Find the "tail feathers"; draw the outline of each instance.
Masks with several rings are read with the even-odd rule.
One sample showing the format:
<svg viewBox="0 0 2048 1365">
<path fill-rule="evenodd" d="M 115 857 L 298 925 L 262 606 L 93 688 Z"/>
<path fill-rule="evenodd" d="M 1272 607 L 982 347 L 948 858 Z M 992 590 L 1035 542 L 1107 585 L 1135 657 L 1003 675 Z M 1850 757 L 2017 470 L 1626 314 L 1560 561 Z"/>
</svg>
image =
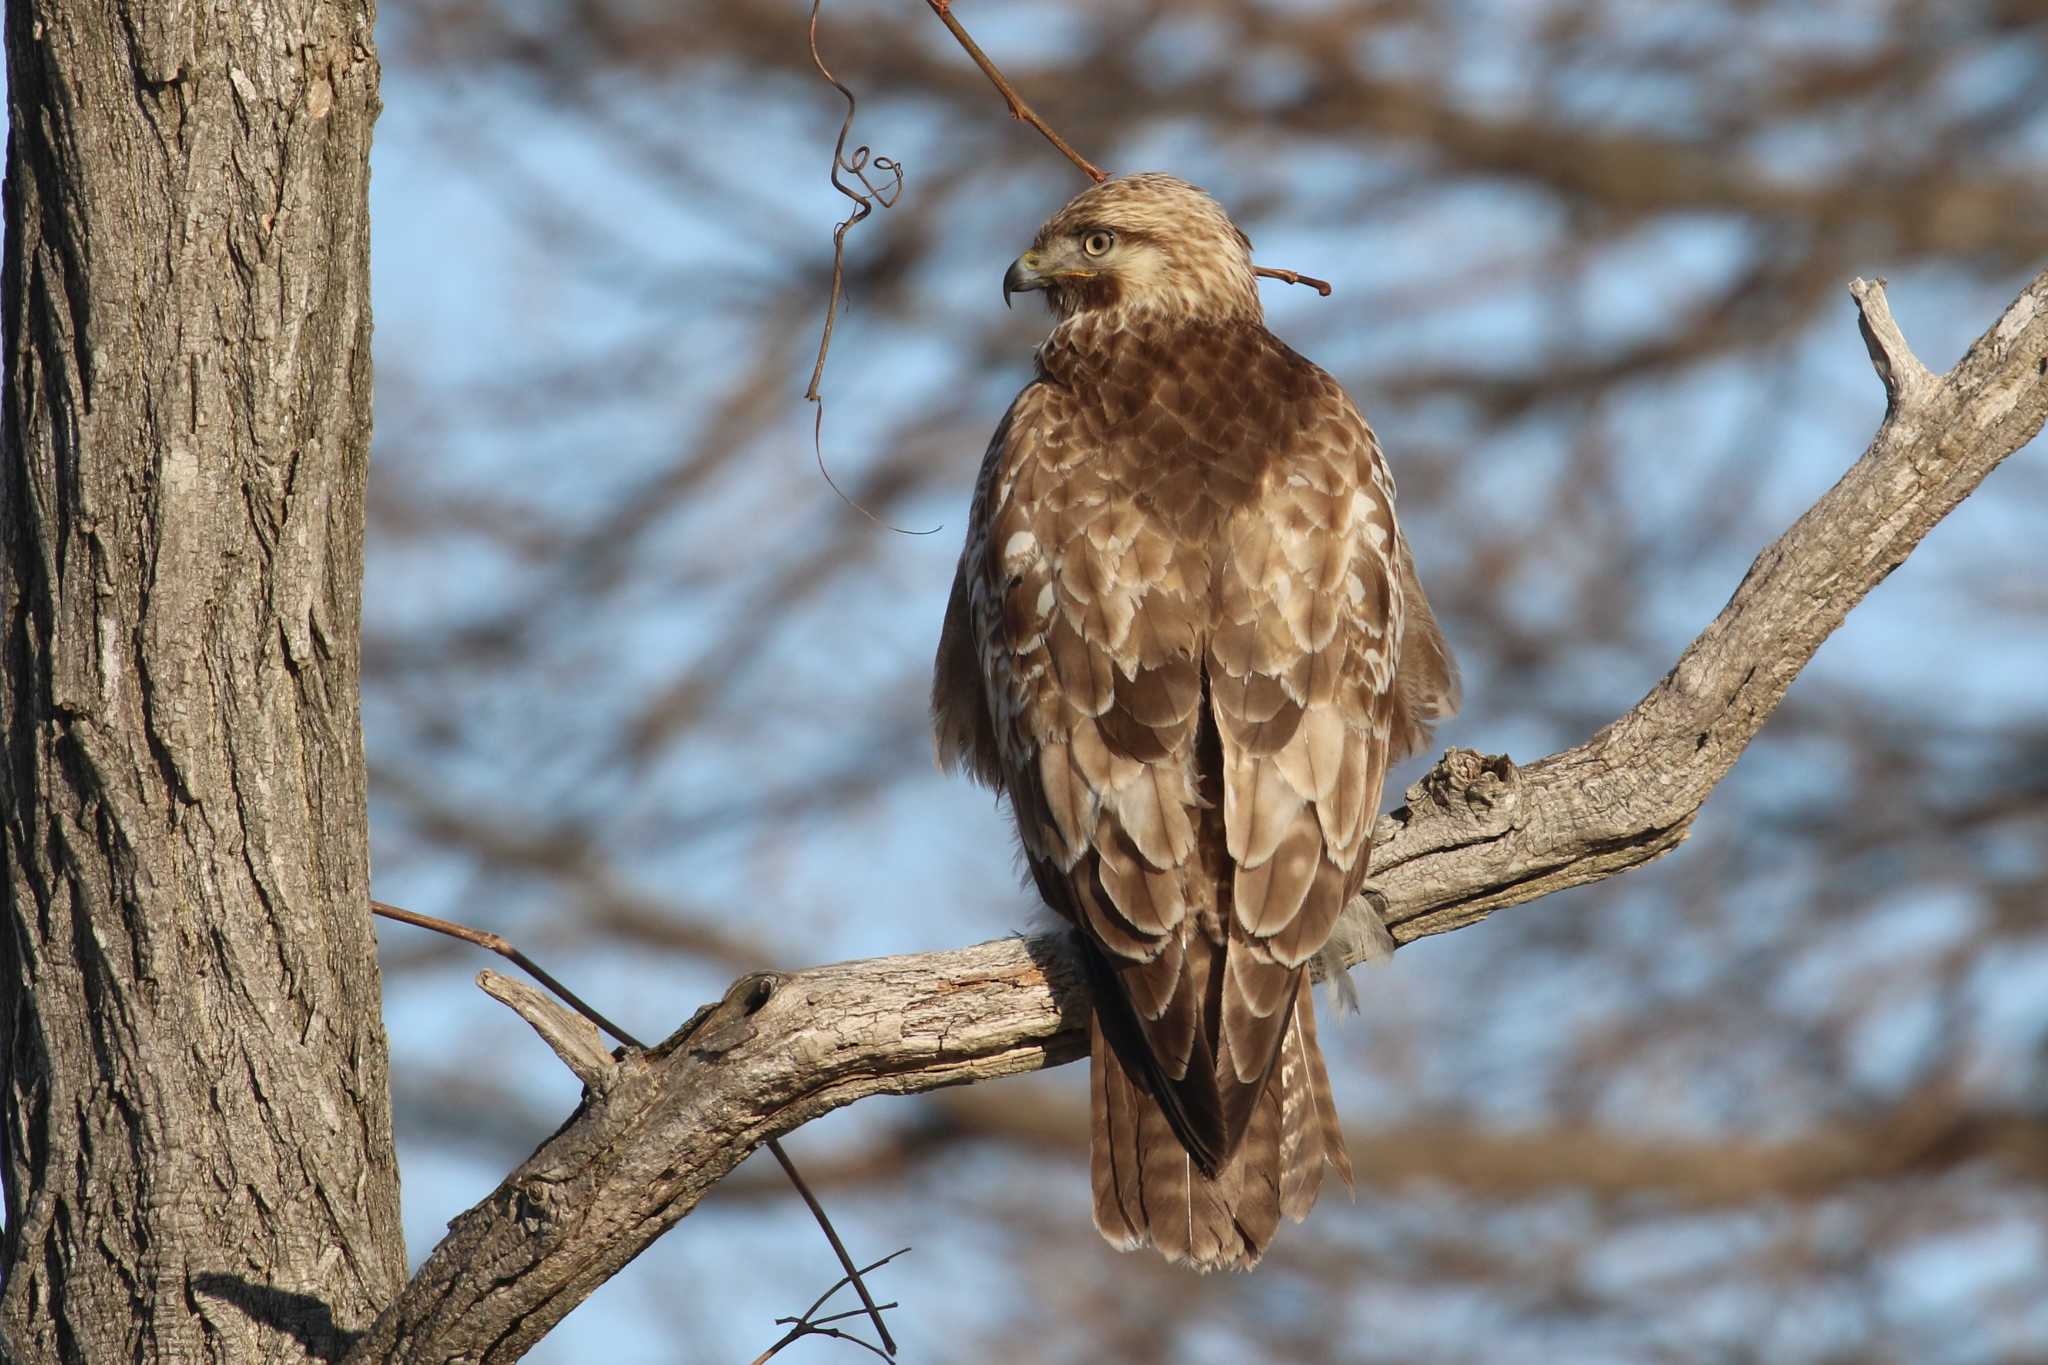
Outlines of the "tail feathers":
<svg viewBox="0 0 2048 1365">
<path fill-rule="evenodd" d="M 1091 1026 L 1092 1178 L 1096 1227 L 1120 1251 L 1151 1245 L 1170 1261 L 1204 1271 L 1252 1268 L 1277 1232 L 1282 1212 L 1299 1222 L 1315 1203 L 1326 1162 L 1336 1168 L 1349 1187 L 1351 1174 L 1315 1035 L 1311 995 L 1302 990 L 1279 1059 L 1239 1148 L 1210 1179 L 1192 1159 L 1143 1083 L 1132 1080 L 1098 1026 Z"/>
<path fill-rule="evenodd" d="M 1296 997 L 1294 1022 L 1285 1039 L 1270 1091 L 1280 1094 L 1280 1150 L 1282 1210 L 1295 1221 L 1303 1219 L 1316 1200 L 1325 1162 L 1337 1172 L 1348 1193 L 1354 1190 L 1353 1173 L 1334 1104 L 1334 1098 L 1318 1042 L 1313 997 L 1305 988 Z"/>
</svg>

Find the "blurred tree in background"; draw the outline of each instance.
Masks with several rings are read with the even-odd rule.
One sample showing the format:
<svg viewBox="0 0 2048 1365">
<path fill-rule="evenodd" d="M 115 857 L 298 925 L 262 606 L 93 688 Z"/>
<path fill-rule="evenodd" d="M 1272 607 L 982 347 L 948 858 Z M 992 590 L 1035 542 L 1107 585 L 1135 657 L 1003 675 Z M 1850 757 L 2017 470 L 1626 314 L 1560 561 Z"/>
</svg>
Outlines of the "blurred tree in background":
<svg viewBox="0 0 2048 1365">
<path fill-rule="evenodd" d="M 907 165 L 906 195 L 850 236 L 845 315 L 827 374 L 822 454 L 849 495 L 913 536 L 877 529 L 818 477 L 803 390 L 827 293 L 836 198 L 824 175 L 840 101 L 811 68 L 795 0 L 652 7 L 632 0 L 387 0 L 374 207 L 380 364 L 364 663 L 378 894 L 507 934 L 637 1031 L 660 1036 L 739 970 L 958 944 L 1038 922 L 990 799 L 931 770 L 924 691 L 974 466 L 1046 323 L 996 306 L 1002 269 L 1082 179 L 1020 125 L 915 0 L 828 0 L 820 44 L 862 101 L 855 136 Z M 1081 1075 L 1061 1072 L 842 1112 L 792 1141 L 860 1253 L 915 1245 L 878 1283 L 913 1360 L 2048 1361 L 2048 551 L 2048 475 L 2036 449 L 2008 463 L 1826 646 L 1675 857 L 1651 870 L 1518 910 L 1360 975 L 1365 1017 L 1325 1032 L 1362 1188 L 1288 1233 L 1256 1276 L 1200 1281 L 1102 1247 L 1088 1224 Z M 1334 297 L 1267 284 L 1270 324 L 1357 395 L 1390 451 L 1423 575 L 1466 671 L 1468 708 L 1440 739 L 1529 759 L 1585 738 L 1659 678 L 1765 545 L 1858 455 L 1883 411 L 1843 284 L 1880 273 L 1921 356 L 1940 371 L 2048 257 L 2048 5 L 2038 0 L 1448 0 L 960 3 L 958 11 L 1042 114 L 1110 169 L 1166 168 L 1207 186 L 1249 229 L 1261 260 L 1332 279 Z M 574 1085 L 506 1014 L 464 986 L 471 958 L 382 925 L 413 1246 L 560 1122 Z M 543 1346 L 540 1359 L 744 1360 L 838 1271 L 773 1170 L 749 1168 Z"/>
</svg>

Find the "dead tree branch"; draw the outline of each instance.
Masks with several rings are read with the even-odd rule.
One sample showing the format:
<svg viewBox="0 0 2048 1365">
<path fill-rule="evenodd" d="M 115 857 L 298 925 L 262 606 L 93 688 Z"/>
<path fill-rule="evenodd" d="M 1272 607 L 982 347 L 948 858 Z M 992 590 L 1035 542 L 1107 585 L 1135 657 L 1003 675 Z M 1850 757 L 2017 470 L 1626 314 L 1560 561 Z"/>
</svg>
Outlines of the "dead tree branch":
<svg viewBox="0 0 2048 1365">
<path fill-rule="evenodd" d="M 521 1016 L 586 1087 L 601 1087 L 610 1077 L 615 1062 L 600 1040 L 600 1028 L 636 1051 L 644 1051 L 646 1045 L 591 1006 L 501 936 L 372 899 L 372 913 L 491 950 L 522 969 L 553 993 L 554 999 L 533 988 L 486 970 L 476 977 L 480 989 Z M 876 1329 L 884 1359 L 895 1357 L 896 1345 L 877 1304 L 817 1196 L 776 1138 L 770 1136 L 764 1143 L 812 1215 L 846 1274 L 826 1296 L 851 1283 Z M 796 1322 L 806 1333 L 814 1329 L 808 1320 L 818 1305 Z"/>
<path fill-rule="evenodd" d="M 828 1111 L 871 1095 L 918 1092 L 1061 1064 L 1082 1054 L 1088 995 L 1070 941 L 1059 934 L 744 978 L 654 1050 L 627 1053 L 607 1075 L 593 1068 L 580 1110 L 483 1202 L 464 1213 L 349 1361 L 511 1361 L 689 1210 L 753 1148 Z M 1915 359 L 1890 315 L 1881 284 L 1852 287 L 1889 407 L 1866 453 L 1795 525 L 1759 556 L 1728 604 L 1638 705 L 1580 746 L 1525 766 L 1453 750 L 1378 827 L 1372 890 L 1400 942 L 1471 925 L 1496 910 L 1639 866 L 1680 844 L 1703 803 L 1825 638 L 1993 468 L 2037 434 L 2048 411 L 2048 275 L 2044 271 L 1947 375 L 1936 378 Z"/>
</svg>

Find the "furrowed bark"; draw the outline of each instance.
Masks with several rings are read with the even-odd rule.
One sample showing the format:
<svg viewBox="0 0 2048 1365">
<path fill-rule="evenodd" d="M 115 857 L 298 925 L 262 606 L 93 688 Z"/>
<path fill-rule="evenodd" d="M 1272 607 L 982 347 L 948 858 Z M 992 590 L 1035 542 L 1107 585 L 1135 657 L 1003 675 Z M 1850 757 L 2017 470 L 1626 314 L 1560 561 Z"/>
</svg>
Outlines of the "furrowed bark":
<svg viewBox="0 0 2048 1365">
<path fill-rule="evenodd" d="M 371 929 L 358 677 L 364 488 L 371 414 L 367 177 L 379 82 L 368 1 L 15 0 L 6 13 L 9 115 L 4 292 L 7 379 L 0 453 L 0 915 L 0 1147 L 7 1201 L 0 1328 L 8 1360 L 336 1360 L 405 1280 L 378 971 Z"/>
</svg>

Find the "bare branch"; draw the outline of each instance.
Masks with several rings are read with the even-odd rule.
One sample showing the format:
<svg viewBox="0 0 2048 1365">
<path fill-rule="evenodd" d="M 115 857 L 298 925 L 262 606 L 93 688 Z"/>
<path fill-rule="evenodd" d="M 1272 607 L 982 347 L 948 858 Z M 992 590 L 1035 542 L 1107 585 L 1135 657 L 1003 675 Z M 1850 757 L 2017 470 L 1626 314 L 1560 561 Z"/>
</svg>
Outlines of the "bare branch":
<svg viewBox="0 0 2048 1365">
<path fill-rule="evenodd" d="M 978 46 L 951 12 L 952 0 L 927 0 L 928 5 L 1005 100 L 1012 118 L 1028 123 L 1037 130 L 1064 156 L 1096 184 L 1106 181 L 1110 175 L 1074 149 L 1025 102 L 992 61 Z"/>
<path fill-rule="evenodd" d="M 607 1089 L 589 1094 L 579 1112 L 491 1195 L 459 1218 L 402 1295 L 350 1354 L 349 1360 L 515 1360 L 590 1292 L 682 1217 L 753 1148 L 829 1110 L 871 1095 L 912 1093 L 1060 1064 L 1082 1054 L 1088 1001 L 1080 964 L 1066 935 L 1043 935 L 942 952 L 746 977 L 657 1049 L 624 1057 Z M 1472 924 L 1495 910 L 1635 867 L 1671 849 L 1821 642 L 1985 476 L 2039 431 L 2048 410 L 2048 272 L 2041 274 L 1949 374 L 1932 383 L 1900 382 L 1904 345 L 1889 346 L 1895 399 L 1866 453 L 1824 497 L 1758 558 L 1728 604 L 1641 703 L 1580 746 L 1523 767 L 1453 751 L 1376 830 L 1374 891 L 1399 942 Z M 1891 331 L 1880 290 L 1858 291 L 1865 325 L 1883 344 Z"/>
<path fill-rule="evenodd" d="M 543 991 L 486 969 L 475 978 L 480 989 L 521 1016 L 588 1089 L 600 1090 L 608 1084 L 615 1069 L 615 1061 L 602 1043 L 595 1026 L 586 1019 L 563 1007 Z"/>
<path fill-rule="evenodd" d="M 600 1028 L 637 1052 L 646 1046 L 595 1009 L 499 935 L 372 900 L 373 914 L 433 931 L 489 950 L 520 967 L 573 1009 L 573 1016 L 530 988 L 487 970 L 477 975 L 480 988 L 521 1015 L 590 1090 L 601 1090 L 614 1073 L 614 1060 L 594 1032 Z M 896 1345 L 864 1279 L 819 1200 L 775 1136 L 764 1142 L 818 1225 L 845 1272 L 839 1285 L 851 1283 L 876 1329 L 885 1357 L 894 1357 Z"/>
</svg>

